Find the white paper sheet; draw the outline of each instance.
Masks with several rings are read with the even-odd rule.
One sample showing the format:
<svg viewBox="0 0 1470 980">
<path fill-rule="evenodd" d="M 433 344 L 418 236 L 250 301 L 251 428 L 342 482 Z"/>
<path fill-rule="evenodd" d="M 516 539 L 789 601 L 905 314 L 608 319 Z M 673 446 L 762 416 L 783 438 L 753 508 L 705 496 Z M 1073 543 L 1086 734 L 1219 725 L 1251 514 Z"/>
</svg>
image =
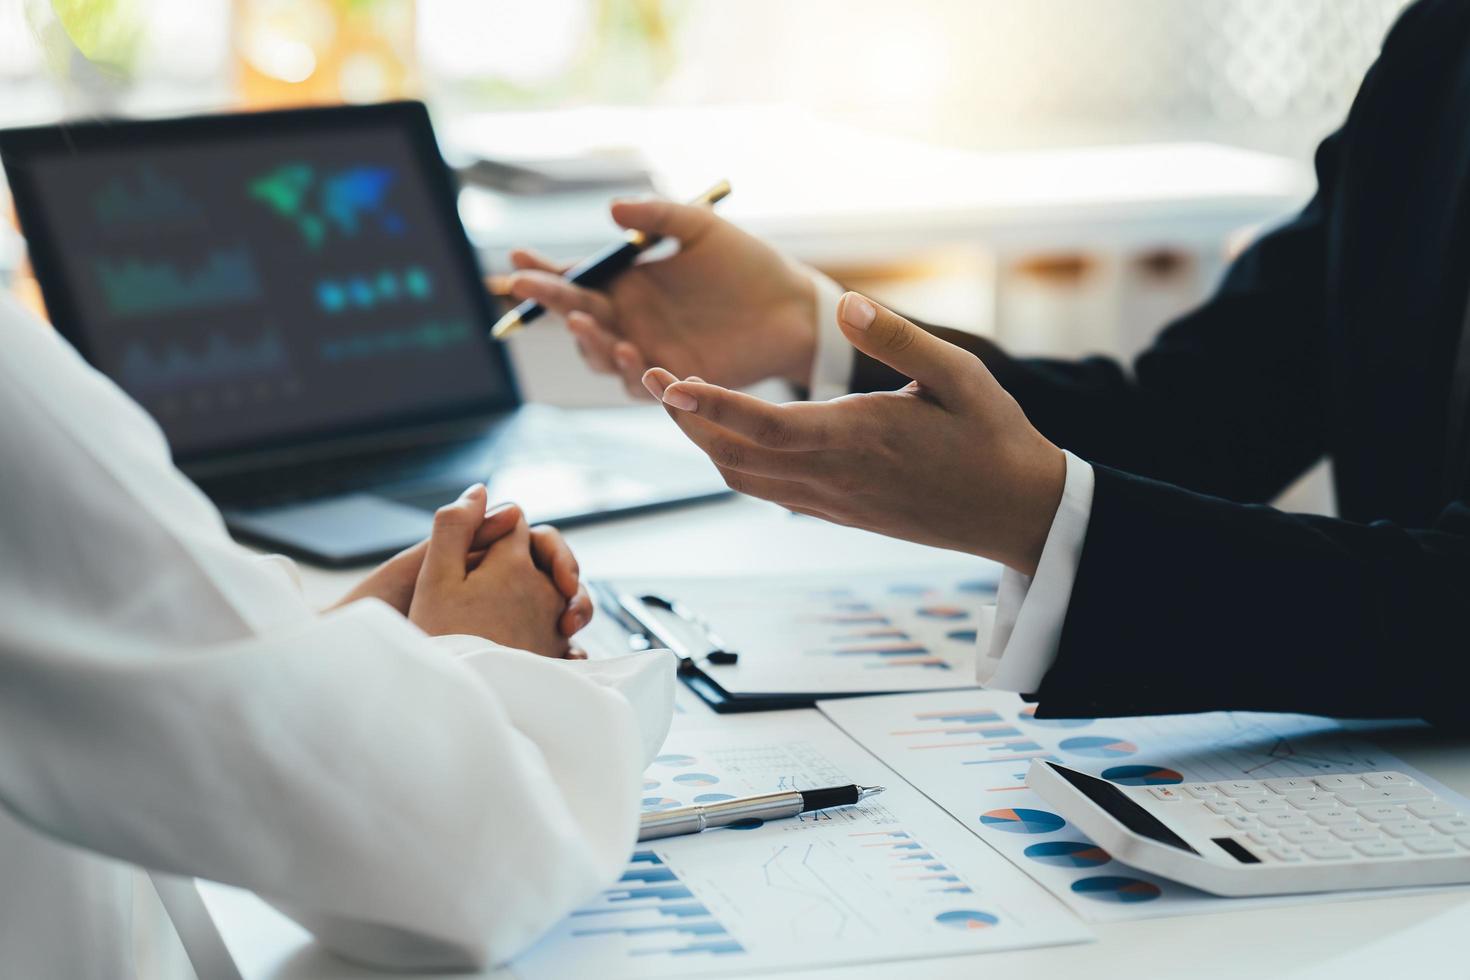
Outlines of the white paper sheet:
<svg viewBox="0 0 1470 980">
<path fill-rule="evenodd" d="M 725 829 L 638 845 L 622 882 L 574 914 L 512 966 L 524 980 L 749 974 L 759 970 L 955 954 L 1080 941 L 1091 933 L 1075 915 L 813 711 L 766 715 L 756 724 L 723 724 L 712 728 L 676 730 L 645 778 L 646 809 L 660 809 L 711 798 L 856 782 L 885 785 L 887 792 L 862 804 L 745 829 Z"/>
<path fill-rule="evenodd" d="M 649 593 L 680 601 L 740 657 L 737 665 L 703 665 L 707 674 L 730 692 L 839 694 L 974 688 L 977 636 L 988 636 L 997 583 L 994 564 L 969 560 L 910 574 L 764 577 L 633 580 L 612 582 L 614 590 L 633 597 Z M 690 630 L 676 616 L 645 609 L 698 652 L 706 649 L 699 629 Z"/>
<path fill-rule="evenodd" d="M 1012 693 L 971 691 L 820 702 L 818 708 L 879 758 L 1089 920 L 1104 921 L 1218 911 L 1262 905 L 1358 896 L 1365 892 L 1244 899 L 1219 898 L 1121 865 L 1070 826 L 1023 783 L 1032 759 L 1047 758 L 1103 778 L 1135 785 L 1166 785 L 1189 781 L 1274 778 L 1370 770 L 1404 771 L 1450 801 L 1461 797 L 1330 720 L 1311 716 L 1245 713 L 1218 713 L 1122 719 L 1037 721 L 1032 707 Z"/>
</svg>

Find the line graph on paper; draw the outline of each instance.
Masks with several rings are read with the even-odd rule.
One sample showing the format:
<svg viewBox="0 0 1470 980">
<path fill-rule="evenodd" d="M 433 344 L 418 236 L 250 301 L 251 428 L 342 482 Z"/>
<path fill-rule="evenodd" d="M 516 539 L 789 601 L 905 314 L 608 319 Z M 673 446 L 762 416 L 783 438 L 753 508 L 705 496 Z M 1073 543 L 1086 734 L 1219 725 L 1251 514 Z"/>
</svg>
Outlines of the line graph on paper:
<svg viewBox="0 0 1470 980">
<path fill-rule="evenodd" d="M 596 975 L 602 980 L 737 972 L 746 975 L 776 968 L 964 952 L 1075 939 L 1082 923 L 1002 857 L 981 846 L 946 814 L 823 719 L 807 715 L 745 730 L 678 730 L 643 775 L 644 808 L 651 811 L 722 797 L 854 782 L 889 786 L 883 797 L 788 820 L 746 824 L 640 845 L 618 883 L 576 911 L 512 968 L 526 980 Z"/>
</svg>

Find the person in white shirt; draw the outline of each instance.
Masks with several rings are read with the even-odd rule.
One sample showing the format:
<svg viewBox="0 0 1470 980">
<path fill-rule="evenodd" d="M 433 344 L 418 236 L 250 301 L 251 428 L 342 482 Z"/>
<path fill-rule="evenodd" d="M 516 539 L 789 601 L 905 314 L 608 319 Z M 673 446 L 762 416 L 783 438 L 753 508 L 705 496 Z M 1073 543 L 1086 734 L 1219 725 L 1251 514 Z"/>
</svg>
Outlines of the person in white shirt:
<svg viewBox="0 0 1470 980">
<path fill-rule="evenodd" d="M 592 614 L 571 553 L 553 530 L 529 528 L 513 506 L 487 512 L 485 489 L 477 485 L 437 514 L 431 539 L 387 562 L 329 611 L 308 606 L 285 559 L 260 557 L 231 541 L 214 506 L 172 466 L 162 433 L 140 407 L 13 301 L 0 296 L 0 857 L 0 977 L 116 980 L 135 976 L 131 922 L 134 867 L 206 878 L 250 888 L 304 924 L 324 945 L 353 960 L 396 968 L 465 968 L 506 960 L 619 874 L 636 836 L 641 771 L 666 734 L 674 671 L 666 652 L 599 662 L 577 659 L 567 640 Z"/>
</svg>

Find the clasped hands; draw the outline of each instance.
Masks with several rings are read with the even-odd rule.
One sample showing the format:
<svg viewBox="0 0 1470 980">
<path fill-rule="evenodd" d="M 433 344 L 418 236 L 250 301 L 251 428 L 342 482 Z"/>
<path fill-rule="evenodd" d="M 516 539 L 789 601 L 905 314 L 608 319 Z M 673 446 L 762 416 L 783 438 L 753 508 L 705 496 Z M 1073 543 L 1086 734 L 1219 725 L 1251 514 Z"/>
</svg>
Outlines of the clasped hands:
<svg viewBox="0 0 1470 980">
<path fill-rule="evenodd" d="M 337 604 L 342 605 L 371 596 L 388 603 L 430 635 L 467 634 L 553 658 L 582 659 L 586 656 L 568 640 L 590 621 L 594 609 L 569 546 L 553 527 L 530 527 L 519 507 L 509 503 L 487 513 L 487 490 L 477 484 L 436 512 L 430 537 L 384 562 Z"/>
</svg>

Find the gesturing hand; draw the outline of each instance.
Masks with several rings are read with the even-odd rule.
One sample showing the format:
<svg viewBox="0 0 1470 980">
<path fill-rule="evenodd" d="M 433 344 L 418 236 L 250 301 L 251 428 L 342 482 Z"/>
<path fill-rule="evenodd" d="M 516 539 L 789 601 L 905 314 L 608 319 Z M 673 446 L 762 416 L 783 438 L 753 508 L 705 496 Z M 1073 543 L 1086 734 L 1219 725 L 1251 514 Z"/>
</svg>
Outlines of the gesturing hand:
<svg viewBox="0 0 1470 980">
<path fill-rule="evenodd" d="M 611 215 L 621 226 L 678 239 L 679 251 L 669 258 L 636 264 L 601 292 L 577 287 L 559 277 L 565 267 L 523 249 L 512 252 L 511 261 L 519 271 L 509 278 L 510 293 L 519 300 L 534 299 L 564 318 L 585 360 L 595 371 L 618 374 L 631 396 L 647 397 L 640 380 L 647 363 L 658 363 L 684 374 L 697 374 L 737 388 L 771 377 L 783 377 L 799 385 L 808 382 L 815 343 L 815 291 L 806 275 L 779 252 L 702 207 L 647 199 L 614 203 Z"/>
<path fill-rule="evenodd" d="M 1026 574 L 1033 574 L 1062 494 L 1066 471 L 1064 454 L 1040 434 L 977 357 L 939 339 L 855 293 L 847 293 L 838 307 L 839 326 L 854 346 L 916 381 L 897 391 L 851 395 L 828 402 L 776 405 L 693 378 L 680 380 L 662 367 L 649 370 L 643 380 L 688 437 L 709 455 L 733 490 L 777 502 L 791 510 L 896 537 L 996 559 Z"/>
</svg>

